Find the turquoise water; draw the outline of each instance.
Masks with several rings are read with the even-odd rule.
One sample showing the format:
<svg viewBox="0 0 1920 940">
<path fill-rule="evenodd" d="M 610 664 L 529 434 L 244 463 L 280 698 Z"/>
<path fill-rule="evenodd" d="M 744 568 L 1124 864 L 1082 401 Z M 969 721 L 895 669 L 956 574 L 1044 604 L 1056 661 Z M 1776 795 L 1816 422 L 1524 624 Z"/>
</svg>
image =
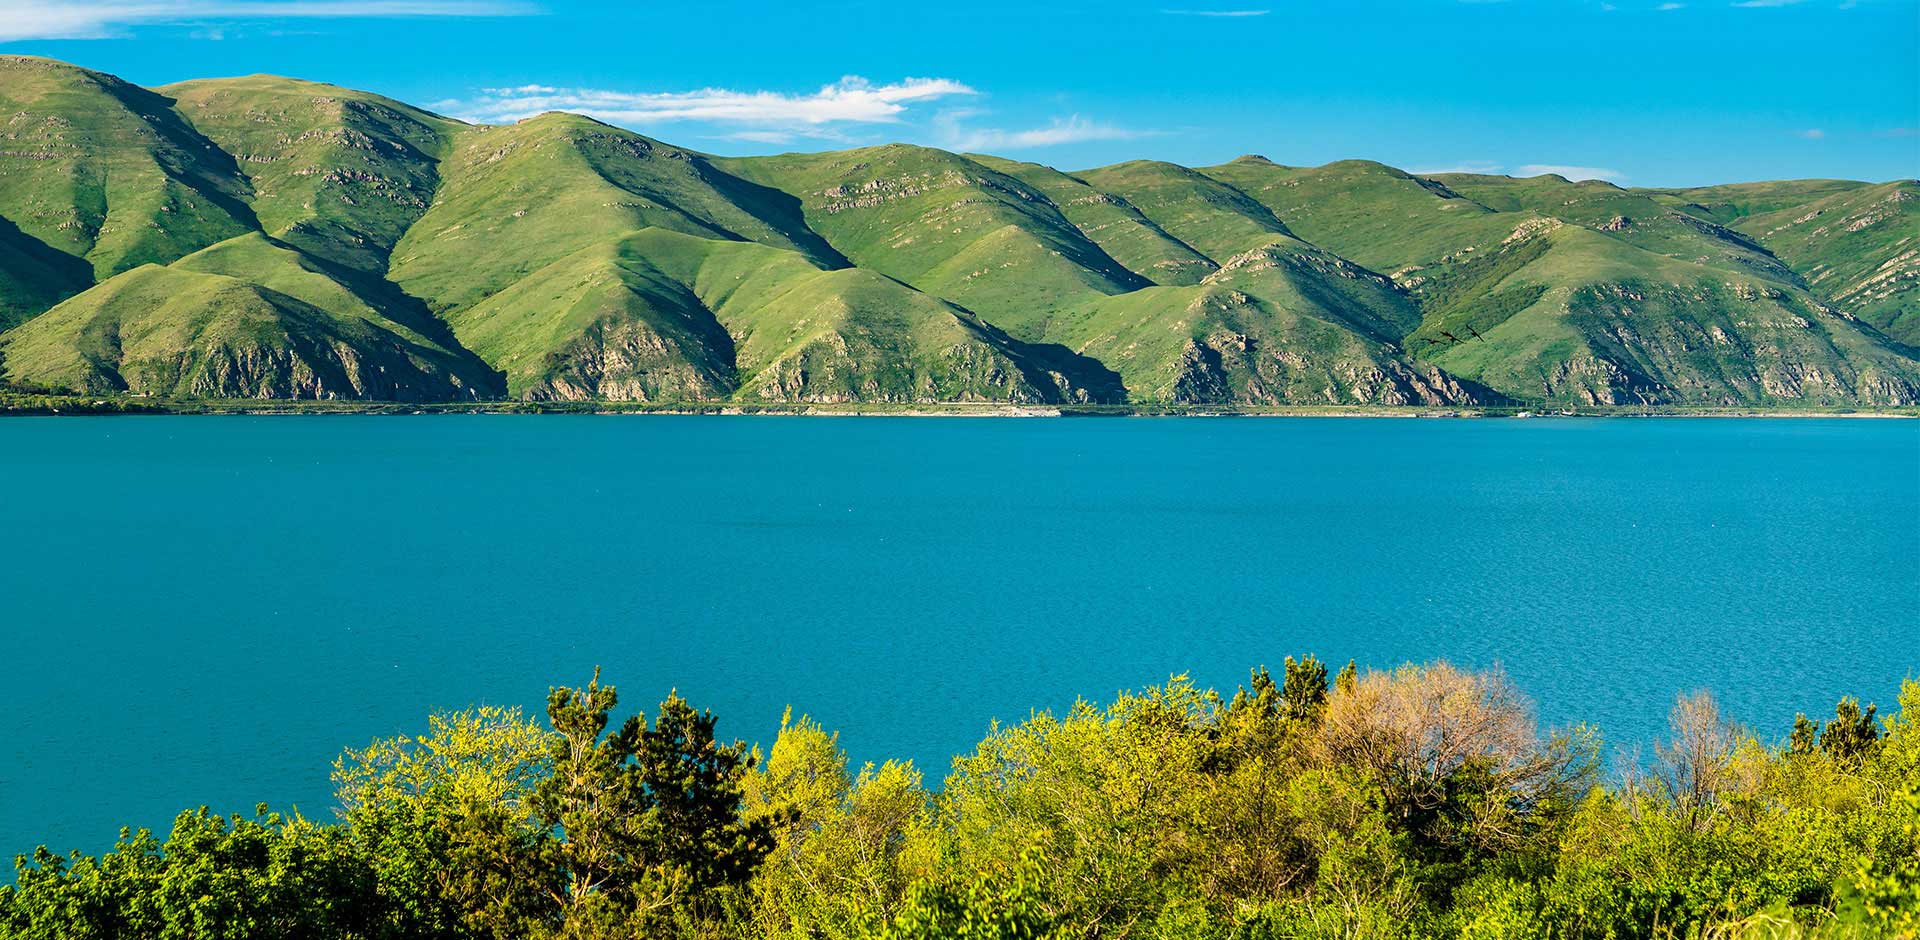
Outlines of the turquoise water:
<svg viewBox="0 0 1920 940">
<path fill-rule="evenodd" d="M 484 701 L 539 706 L 550 683 L 583 681 L 598 662 L 631 703 L 650 707 L 671 687 L 720 714 L 723 733 L 766 741 L 788 704 L 838 730 L 856 759 L 911 756 L 938 776 L 990 723 L 1186 673 L 1228 689 L 1252 666 L 1304 651 L 1377 665 L 1438 658 L 1507 668 L 1554 724 L 1585 716 L 1620 746 L 1649 740 L 1677 691 L 1711 687 L 1733 715 L 1782 737 L 1795 711 L 1827 711 L 1843 692 L 1890 704 L 1901 676 L 1920 672 L 1920 422 L 1851 420 L 1050 420 L 451 416 L 435 417 L 21 419 L 0 422 L 0 690 L 0 855 L 47 843 L 101 849 L 122 823 L 162 826 L 189 804 L 243 812 L 259 800 L 329 815 L 327 766 L 342 746 L 421 727 L 429 709 Z"/>
</svg>

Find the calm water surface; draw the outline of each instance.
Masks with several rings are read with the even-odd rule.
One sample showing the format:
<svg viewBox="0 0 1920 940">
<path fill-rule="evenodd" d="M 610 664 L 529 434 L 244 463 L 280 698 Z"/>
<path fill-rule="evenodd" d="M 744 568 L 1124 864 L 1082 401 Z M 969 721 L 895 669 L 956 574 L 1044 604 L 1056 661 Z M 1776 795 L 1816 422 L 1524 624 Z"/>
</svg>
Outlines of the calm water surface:
<svg viewBox="0 0 1920 940">
<path fill-rule="evenodd" d="M 428 710 L 485 701 L 538 707 L 550 683 L 583 681 L 598 662 L 630 703 L 649 707 L 672 687 L 722 716 L 721 732 L 765 742 L 788 704 L 839 730 L 856 760 L 911 756 L 936 778 L 997 719 L 1188 674 L 1231 689 L 1252 666 L 1304 651 L 1375 666 L 1438 658 L 1504 667 L 1538 700 L 1545 723 L 1590 718 L 1617 744 L 1649 741 L 1677 691 L 1710 687 L 1734 715 L 1774 735 L 1848 691 L 1889 704 L 1902 676 L 1920 672 L 1920 422 L 1851 420 L 1089 420 L 461 417 L 19 419 L 0 422 L 0 690 L 0 856 L 43 842 L 99 850 L 122 823 L 163 826 L 186 805 L 247 812 L 257 800 L 329 815 L 328 765 L 342 746 L 420 728 Z"/>
</svg>

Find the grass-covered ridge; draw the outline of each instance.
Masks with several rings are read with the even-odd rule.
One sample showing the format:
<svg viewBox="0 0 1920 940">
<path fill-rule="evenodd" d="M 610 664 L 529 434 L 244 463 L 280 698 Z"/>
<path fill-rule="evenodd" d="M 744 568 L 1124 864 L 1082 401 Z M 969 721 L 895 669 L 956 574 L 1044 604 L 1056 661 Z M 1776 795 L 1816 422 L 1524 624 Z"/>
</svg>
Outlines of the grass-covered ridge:
<svg viewBox="0 0 1920 940">
<path fill-rule="evenodd" d="M 652 713 L 623 713 L 611 684 L 553 689 L 544 722 L 498 706 L 433 714 L 422 732 L 347 749 L 335 765 L 336 818 L 183 812 L 167 836 L 128 831 L 104 856 L 41 851 L 18 859 L 16 885 L 0 888 L 0 938 L 199 937 L 227 940 L 714 938 L 1239 940 L 1243 938 L 1906 938 L 1920 930 L 1920 681 L 1906 680 L 1891 711 L 1843 698 L 1827 718 L 1756 732 L 1737 725 L 1705 691 L 1677 698 L 1663 739 L 1610 760 L 1596 728 L 1540 729 L 1531 702 L 1500 673 L 1435 664 L 1367 672 L 1288 657 L 1278 675 L 1261 669 L 1230 696 L 1182 680 L 994 727 L 973 751 L 954 758 L 939 788 L 911 761 L 852 766 L 836 735 L 805 717 L 787 718 L 765 751 L 718 737 L 715 717 L 672 695 Z"/>
<path fill-rule="evenodd" d="M 1200 169 L 1142 160 L 1082 171 L 907 145 L 750 158 L 707 155 L 574 114 L 545 113 L 508 126 L 475 126 L 371 93 L 271 75 L 195 80 L 149 89 L 51 59 L 0 55 L 0 307 L 0 380 L 23 386 L 173 398 L 597 402 L 663 406 L 1058 404 L 1146 409 L 1428 405 L 1449 407 L 1882 408 L 1920 405 L 1920 183 L 1799 180 L 1681 189 L 1629 189 L 1598 181 L 1445 174 L 1427 178 L 1363 159 L 1297 168 L 1252 155 Z"/>
</svg>

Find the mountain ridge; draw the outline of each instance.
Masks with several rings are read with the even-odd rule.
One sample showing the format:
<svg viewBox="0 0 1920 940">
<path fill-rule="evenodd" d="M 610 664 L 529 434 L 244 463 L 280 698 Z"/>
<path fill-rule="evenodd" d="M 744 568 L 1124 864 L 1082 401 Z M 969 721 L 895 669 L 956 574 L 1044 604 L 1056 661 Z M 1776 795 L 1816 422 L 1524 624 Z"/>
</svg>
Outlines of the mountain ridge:
<svg viewBox="0 0 1920 940">
<path fill-rule="evenodd" d="M 1418 175 L 1365 159 L 1292 167 L 1252 154 L 1206 168 L 1143 159 L 1081 170 L 904 144 L 754 158 L 707 155 L 579 115 L 551 111 L 511 125 L 470 124 L 373 93 L 268 75 L 192 80 L 146 89 L 58 60 L 0 55 L 0 105 L 12 116 L 0 130 L 0 382 L 97 394 L 416 401 L 527 400 L 781 403 L 1069 403 L 1156 406 L 1488 405 L 1522 401 L 1576 405 L 1860 407 L 1920 404 L 1920 183 L 1790 180 L 1685 188 L 1632 188 L 1556 176 Z"/>
</svg>

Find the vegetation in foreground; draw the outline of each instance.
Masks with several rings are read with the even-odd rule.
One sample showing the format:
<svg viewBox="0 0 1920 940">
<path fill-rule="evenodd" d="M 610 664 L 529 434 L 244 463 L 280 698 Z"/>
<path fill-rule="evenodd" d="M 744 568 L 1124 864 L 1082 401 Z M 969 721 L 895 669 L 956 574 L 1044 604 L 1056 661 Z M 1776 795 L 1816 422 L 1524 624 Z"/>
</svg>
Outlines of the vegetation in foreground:
<svg viewBox="0 0 1920 940">
<path fill-rule="evenodd" d="M 787 722 L 766 754 L 715 738 L 715 719 L 672 696 L 652 716 L 615 717 L 616 689 L 598 682 L 552 691 L 545 723 L 493 706 L 431 716 L 426 732 L 346 751 L 336 765 L 340 821 L 184 812 L 164 840 L 142 829 L 100 857 L 39 852 L 17 860 L 17 885 L 0 888 L 0 936 L 11 938 L 868 938 L 1556 938 L 1913 937 L 1920 928 L 1920 681 L 1905 681 L 1892 716 L 1846 698 L 1824 724 L 1800 717 L 1783 743 L 1768 744 L 1729 722 L 1705 692 L 1677 700 L 1668 739 L 1602 777 L 1599 739 L 1586 727 L 1541 736 L 1526 699 L 1500 674 L 1436 665 L 1337 675 L 1310 656 L 1225 698 L 1184 680 L 994 729 L 934 792 L 909 762 L 851 767 L 835 736 L 805 717 Z"/>
</svg>

